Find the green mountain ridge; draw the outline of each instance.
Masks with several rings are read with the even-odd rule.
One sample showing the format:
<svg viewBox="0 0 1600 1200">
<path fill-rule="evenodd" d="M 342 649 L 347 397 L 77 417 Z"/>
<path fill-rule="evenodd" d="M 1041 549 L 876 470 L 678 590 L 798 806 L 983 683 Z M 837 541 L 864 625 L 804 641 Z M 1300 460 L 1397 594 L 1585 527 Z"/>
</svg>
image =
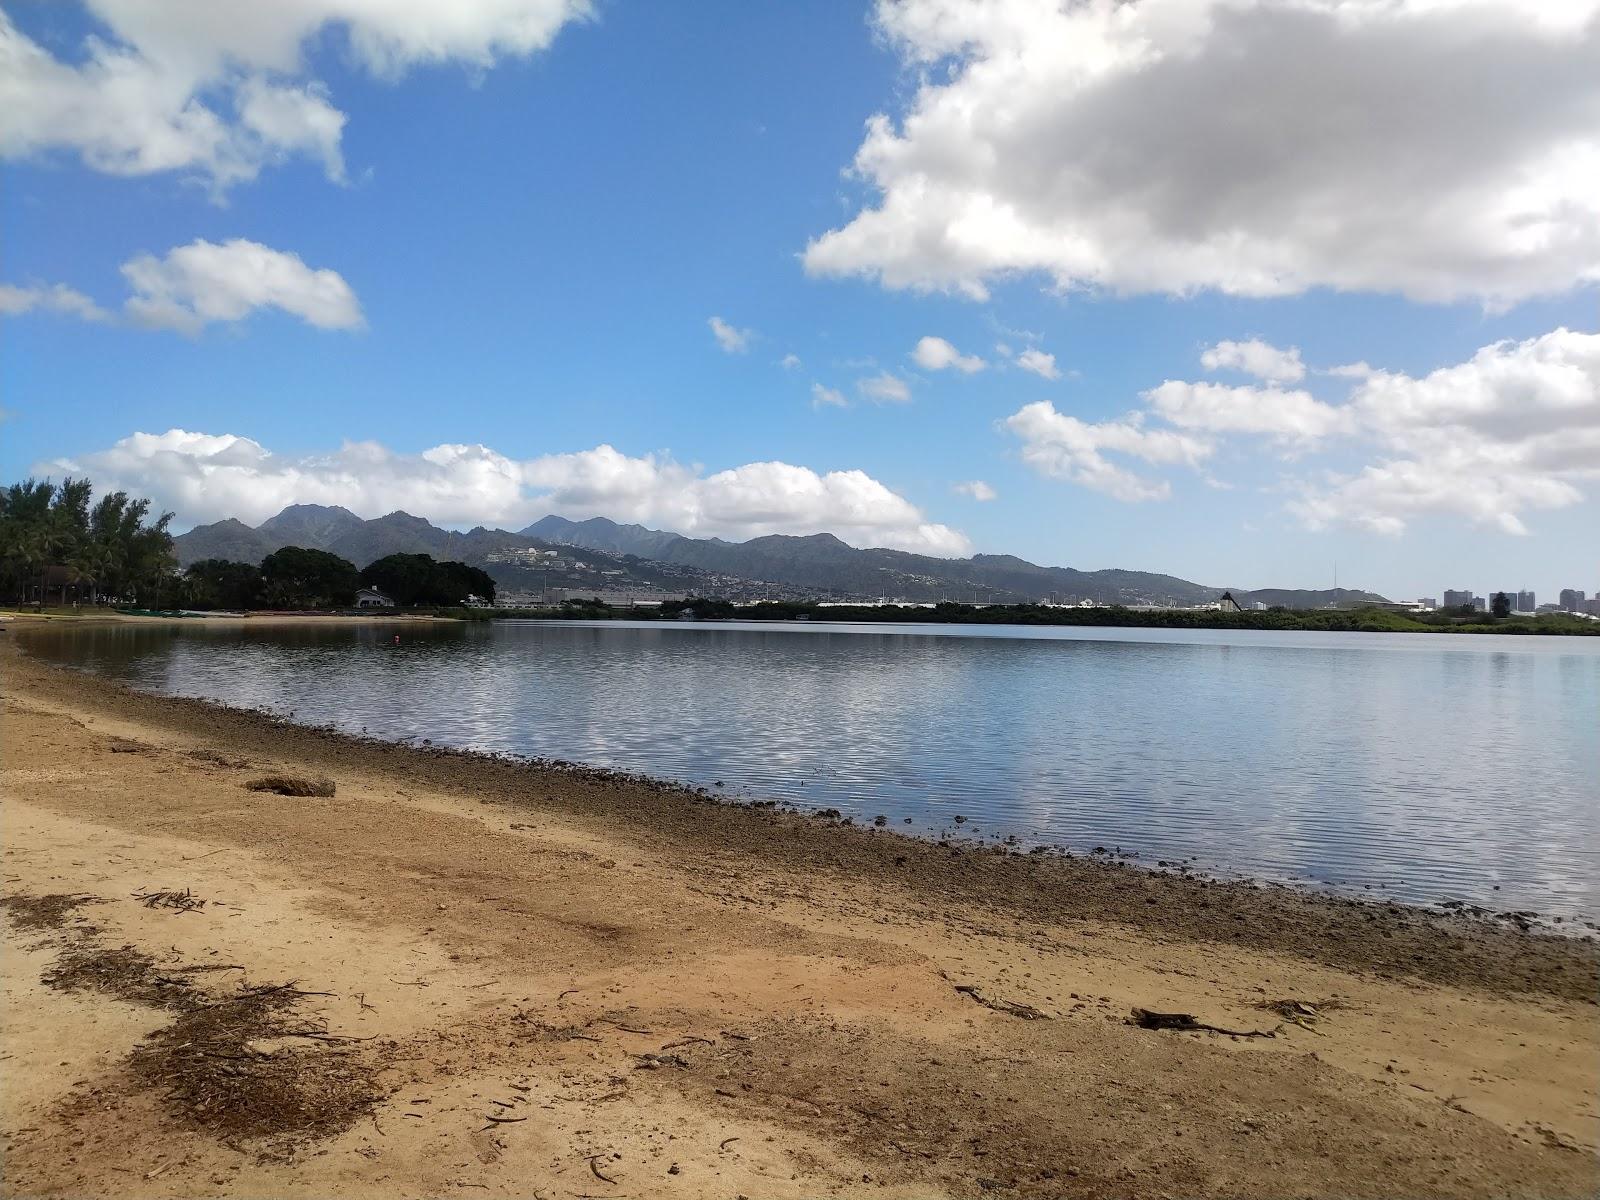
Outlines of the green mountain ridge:
<svg viewBox="0 0 1600 1200">
<path fill-rule="evenodd" d="M 1243 606 L 1258 602 L 1296 607 L 1319 607 L 1334 603 L 1385 602 L 1379 594 L 1352 590 L 1324 591 L 1228 589 L 1198 584 L 1170 575 L 1117 568 L 1092 571 L 1042 566 L 1007 554 L 978 554 L 966 559 L 947 559 L 882 548 L 858 549 L 827 533 L 806 536 L 770 535 L 738 543 L 715 539 L 695 539 L 595 517 L 578 523 L 552 514 L 524 528 L 520 533 L 554 543 L 625 553 L 727 574 L 815 590 L 845 598 L 899 597 L 921 601 L 946 599 L 988 602 L 1091 600 L 1095 602 L 1186 606 L 1212 602 L 1229 590 Z"/>
<path fill-rule="evenodd" d="M 352 532 L 365 524 L 362 518 L 344 507 L 307 504 L 295 504 L 287 507 L 257 527 L 257 531 L 272 540 L 285 539 L 282 544 L 324 549 L 345 534 Z"/>
<path fill-rule="evenodd" d="M 296 504 L 252 529 L 235 518 L 197 527 L 174 540 L 181 565 L 211 557 L 253 562 L 286 545 L 328 550 L 361 567 L 392 553 L 419 553 L 484 567 L 506 588 L 577 587 L 599 591 L 627 587 L 748 597 L 770 587 L 777 598 L 949 600 L 995 603 L 1042 601 L 1189 606 L 1213 602 L 1227 590 L 1243 605 L 1264 604 L 1308 608 L 1384 601 L 1378 594 L 1353 590 L 1223 589 L 1159 573 L 1116 568 L 1091 571 L 1042 566 L 1009 554 L 977 554 L 965 559 L 947 559 L 892 549 L 853 547 L 831 534 L 761 536 L 741 542 L 687 536 L 597 517 L 581 521 L 550 515 L 516 532 L 478 527 L 465 532 L 445 529 L 401 510 L 366 521 L 343 507 Z M 589 574 L 557 578 L 526 564 L 488 561 L 488 555 L 523 549 L 577 549 L 595 561 Z"/>
</svg>

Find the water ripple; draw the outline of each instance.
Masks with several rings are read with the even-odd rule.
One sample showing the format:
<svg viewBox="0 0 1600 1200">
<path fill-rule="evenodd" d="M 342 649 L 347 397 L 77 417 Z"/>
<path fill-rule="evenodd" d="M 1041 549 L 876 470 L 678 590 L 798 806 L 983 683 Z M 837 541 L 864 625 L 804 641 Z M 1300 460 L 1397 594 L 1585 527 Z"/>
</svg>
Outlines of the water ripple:
<svg viewBox="0 0 1600 1200">
<path fill-rule="evenodd" d="M 863 821 L 880 814 L 920 831 L 963 830 L 1083 850 L 1102 845 L 1235 873 L 1381 892 L 1419 901 L 1454 900 L 1591 918 L 1600 911 L 1600 645 L 1587 639 L 1021 628 L 518 623 L 405 629 L 398 647 L 378 628 L 107 627 L 34 642 L 35 652 L 156 690 L 293 713 L 300 720 L 383 736 L 568 759 L 713 785 L 730 795 L 836 808 Z"/>
</svg>

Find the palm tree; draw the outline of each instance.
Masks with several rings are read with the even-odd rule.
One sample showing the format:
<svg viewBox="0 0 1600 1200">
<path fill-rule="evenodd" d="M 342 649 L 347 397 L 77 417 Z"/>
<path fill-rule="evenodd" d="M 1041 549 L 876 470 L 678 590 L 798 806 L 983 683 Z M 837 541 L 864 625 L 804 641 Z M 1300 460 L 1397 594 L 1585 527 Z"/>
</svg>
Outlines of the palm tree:
<svg viewBox="0 0 1600 1200">
<path fill-rule="evenodd" d="M 48 481 L 28 480 L 0 489 L 0 591 L 22 599 L 35 587 L 42 603 L 46 567 L 64 567 L 62 599 L 68 586 L 90 584 L 92 592 L 157 588 L 174 565 L 169 512 L 148 525 L 149 500 L 130 500 L 125 492 L 112 492 L 91 508 L 92 485 L 88 479 L 68 478 L 58 486 Z"/>
</svg>

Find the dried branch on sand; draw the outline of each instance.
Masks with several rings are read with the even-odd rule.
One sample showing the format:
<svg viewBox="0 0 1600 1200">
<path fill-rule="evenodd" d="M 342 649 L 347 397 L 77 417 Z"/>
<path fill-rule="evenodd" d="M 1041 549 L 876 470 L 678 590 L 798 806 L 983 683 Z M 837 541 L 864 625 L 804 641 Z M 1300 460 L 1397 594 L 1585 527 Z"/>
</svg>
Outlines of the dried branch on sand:
<svg viewBox="0 0 1600 1200">
<path fill-rule="evenodd" d="M 175 909 L 181 912 L 197 911 L 205 907 L 206 901 L 193 895 L 186 887 L 182 892 L 174 890 L 142 891 L 133 893 L 133 897 L 139 900 L 148 908 L 162 907 Z"/>
<path fill-rule="evenodd" d="M 305 778 L 283 775 L 270 775 L 249 781 L 245 786 L 251 791 L 268 792 L 286 796 L 328 798 L 335 796 L 335 783 L 327 778 Z"/>
<path fill-rule="evenodd" d="M 1235 1037 L 1275 1037 L 1277 1032 L 1271 1030 L 1234 1030 L 1199 1021 L 1192 1013 L 1165 1013 L 1134 1007 L 1126 1023 L 1146 1029 L 1184 1031 L 1208 1031 Z"/>
</svg>

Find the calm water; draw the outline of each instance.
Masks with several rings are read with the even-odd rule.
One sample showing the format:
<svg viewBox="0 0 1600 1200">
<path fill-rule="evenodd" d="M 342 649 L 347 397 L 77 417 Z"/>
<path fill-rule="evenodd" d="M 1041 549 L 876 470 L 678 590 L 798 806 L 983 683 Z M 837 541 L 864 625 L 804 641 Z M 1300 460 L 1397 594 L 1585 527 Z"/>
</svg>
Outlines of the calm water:
<svg viewBox="0 0 1600 1200">
<path fill-rule="evenodd" d="M 244 629 L 119 626 L 32 641 L 34 652 L 155 690 L 286 712 L 307 723 L 494 751 L 550 756 L 715 785 L 731 796 L 792 801 L 933 833 L 967 816 L 964 832 L 1086 850 L 1101 845 L 1212 870 L 1380 893 L 1423 902 L 1447 899 L 1590 918 L 1600 915 L 1600 639 L 922 626 L 495 623 L 404 628 L 399 646 L 384 627 Z"/>
</svg>

